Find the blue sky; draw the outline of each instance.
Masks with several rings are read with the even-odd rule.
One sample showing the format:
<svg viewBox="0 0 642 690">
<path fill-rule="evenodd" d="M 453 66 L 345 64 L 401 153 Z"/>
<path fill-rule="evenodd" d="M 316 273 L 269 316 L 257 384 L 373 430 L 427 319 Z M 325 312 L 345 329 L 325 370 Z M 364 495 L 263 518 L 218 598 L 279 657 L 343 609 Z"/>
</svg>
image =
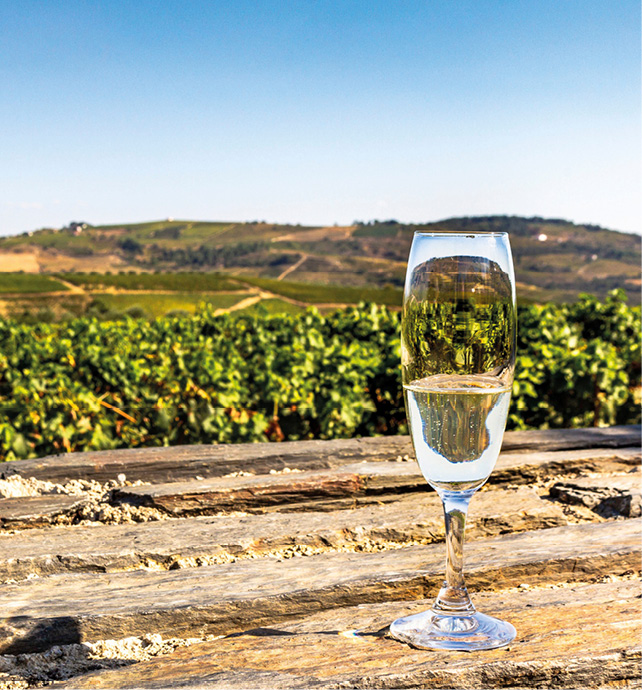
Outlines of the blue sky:
<svg viewBox="0 0 642 690">
<path fill-rule="evenodd" d="M 418 222 L 463 215 L 508 214 L 560 217 L 631 232 L 642 232 L 640 197 L 640 6 L 631 0 L 441 0 L 153 1 L 3 0 L 0 4 L 0 235 L 83 220 L 94 223 L 132 222 L 168 217 L 217 220 L 262 220 L 308 224 L 343 224 L 376 218 Z"/>
</svg>

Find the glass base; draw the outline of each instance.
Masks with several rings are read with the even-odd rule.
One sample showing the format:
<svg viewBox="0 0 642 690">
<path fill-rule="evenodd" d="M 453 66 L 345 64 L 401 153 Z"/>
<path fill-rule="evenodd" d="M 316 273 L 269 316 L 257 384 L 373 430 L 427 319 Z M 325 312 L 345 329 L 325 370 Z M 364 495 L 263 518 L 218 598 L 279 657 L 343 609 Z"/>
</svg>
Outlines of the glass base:
<svg viewBox="0 0 642 690">
<path fill-rule="evenodd" d="M 516 630 L 511 624 L 477 612 L 465 616 L 441 615 L 429 610 L 418 614 L 398 619 L 390 625 L 390 634 L 396 639 L 421 649 L 440 649 L 464 651 L 470 651 L 499 648 L 507 645 L 516 637 Z"/>
</svg>

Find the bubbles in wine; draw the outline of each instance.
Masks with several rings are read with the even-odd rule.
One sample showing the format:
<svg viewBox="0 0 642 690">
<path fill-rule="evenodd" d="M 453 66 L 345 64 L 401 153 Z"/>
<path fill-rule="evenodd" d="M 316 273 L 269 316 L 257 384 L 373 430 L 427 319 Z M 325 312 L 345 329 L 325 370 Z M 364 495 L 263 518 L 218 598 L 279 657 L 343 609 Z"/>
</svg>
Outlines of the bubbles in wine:
<svg viewBox="0 0 642 690">
<path fill-rule="evenodd" d="M 500 449 L 509 406 L 511 389 L 498 377 L 482 375 L 437 375 L 414 381 L 404 386 L 411 433 L 417 459 L 424 477 L 433 487 L 451 490 L 464 490 L 477 488 L 483 484 L 494 468 Z"/>
</svg>

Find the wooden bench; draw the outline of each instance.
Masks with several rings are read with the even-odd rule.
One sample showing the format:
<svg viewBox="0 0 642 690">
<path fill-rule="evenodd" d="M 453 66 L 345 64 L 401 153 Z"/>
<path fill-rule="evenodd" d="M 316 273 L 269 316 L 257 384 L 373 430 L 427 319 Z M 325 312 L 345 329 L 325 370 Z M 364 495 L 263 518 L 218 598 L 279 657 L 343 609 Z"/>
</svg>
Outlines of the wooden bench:
<svg viewBox="0 0 642 690">
<path fill-rule="evenodd" d="M 23 687 L 53 680 L 68 688 L 443 688 L 640 687 L 640 582 L 640 427 L 615 427 L 604 429 L 507 432 L 495 473 L 471 503 L 465 558 L 467 582 L 478 609 L 513 622 L 518 636 L 509 648 L 472 654 L 420 651 L 389 638 L 386 626 L 397 617 L 429 608 L 442 582 L 445 556 L 443 521 L 439 499 L 421 477 L 407 436 L 339 441 L 143 449 L 75 454 L 3 464 L 0 490 L 16 495 L 0 499 L 0 687 Z"/>
</svg>

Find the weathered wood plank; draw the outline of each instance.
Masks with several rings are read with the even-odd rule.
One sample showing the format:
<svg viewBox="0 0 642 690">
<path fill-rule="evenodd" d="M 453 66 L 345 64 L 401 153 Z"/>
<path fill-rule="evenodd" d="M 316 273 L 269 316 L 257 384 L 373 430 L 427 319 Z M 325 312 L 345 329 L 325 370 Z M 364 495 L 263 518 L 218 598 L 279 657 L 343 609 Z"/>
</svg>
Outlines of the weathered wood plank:
<svg viewBox="0 0 642 690">
<path fill-rule="evenodd" d="M 202 515 L 243 510 L 252 512 L 318 510 L 338 510 L 374 502 L 394 501 L 406 493 L 422 493 L 430 489 L 421 474 L 416 462 L 379 462 L 369 463 L 365 461 L 331 470 L 297 472 L 281 475 L 262 474 L 246 477 L 219 477 L 187 482 L 121 488 L 112 498 L 101 499 L 106 506 L 131 505 L 152 507 L 172 516 Z M 589 472 L 624 472 L 641 462 L 642 454 L 638 448 L 623 448 L 618 450 L 605 449 L 502 454 L 489 480 L 489 485 L 525 484 L 559 474 L 571 475 Z M 74 501 L 61 493 L 43 497 L 16 499 L 0 499 L 0 529 L 24 529 L 59 522 L 58 516 L 75 516 L 84 499 L 80 495 Z"/>
<path fill-rule="evenodd" d="M 296 515 L 275 513 L 263 515 L 228 516 L 202 518 L 172 519 L 140 524 L 79 526 L 31 530 L 0 538 L 0 579 L 24 579 L 29 576 L 69 572 L 111 572 L 141 568 L 167 569 L 220 562 L 269 554 L 315 553 L 336 550 L 375 550 L 413 543 L 431 543 L 443 540 L 444 530 L 441 503 L 436 493 L 421 493 L 393 502 L 331 512 L 301 512 Z M 538 497 L 531 488 L 522 486 L 517 489 L 480 492 L 472 501 L 467 528 L 467 538 L 473 539 L 565 525 L 567 520 L 560 507 Z"/>
<path fill-rule="evenodd" d="M 348 506 L 357 498 L 372 494 L 379 495 L 386 490 L 426 492 L 429 488 L 415 463 L 370 463 L 365 462 L 345 466 L 337 470 L 296 472 L 287 474 L 213 478 L 196 481 L 128 487 L 118 491 L 115 496 L 117 500 L 145 505 L 160 509 L 174 516 L 179 516 L 219 512 L 278 509 L 283 510 L 297 510 L 312 504 L 318 509 L 327 504 L 330 509 L 337 508 L 337 499 L 349 499 Z"/>
<path fill-rule="evenodd" d="M 503 452 L 511 452 L 567 450 L 589 448 L 616 448 L 630 446 L 640 447 L 642 428 L 639 424 L 627 426 L 614 426 L 602 428 L 558 429 L 518 431 L 506 432 L 502 446 Z"/>
<path fill-rule="evenodd" d="M 373 461 L 388 460 L 414 453 L 408 436 L 397 436 L 328 441 L 305 441 L 284 443 L 195 445 L 164 448 L 147 448 L 64 454 L 31 460 L 22 460 L 8 463 L 1 469 L 4 476 L 13 474 L 55 481 L 83 478 L 107 481 L 124 472 L 130 480 L 141 479 L 154 482 L 170 482 L 203 477 L 216 477 L 243 470 L 259 474 L 290 467 L 305 469 L 331 469 L 363 460 Z M 504 437 L 503 452 L 510 452 L 534 450 L 545 451 L 591 448 L 616 448 L 640 445 L 640 426 L 621 426 L 617 427 L 561 430 L 546 430 L 507 432 Z"/>
<path fill-rule="evenodd" d="M 385 635 L 388 624 L 397 617 L 423 611 L 433 603 L 427 600 L 408 605 L 386 603 L 332 610 L 270 628 L 262 628 L 181 649 L 166 657 L 117 670 L 108 670 L 65 681 L 68 688 L 262 688 L 266 689 L 305 688 L 474 688 L 609 687 L 636 684 L 640 677 L 640 585 L 638 581 L 567 588 L 477 595 L 480 610 L 504 617 L 517 627 L 517 639 L 509 648 L 475 654 L 435 652 L 413 649 Z"/>
<path fill-rule="evenodd" d="M 50 523 L 55 517 L 71 510 L 81 499 L 77 496 L 58 494 L 50 494 L 46 495 L 12 498 L 0 498 L 0 529 L 9 527 L 16 529 L 27 527 L 36 527 Z"/>
<path fill-rule="evenodd" d="M 416 462 L 391 463 L 387 462 L 362 462 L 331 471 L 311 471 L 281 475 L 212 478 L 197 481 L 127 487 L 118 490 L 115 495 L 117 500 L 157 508 L 173 516 L 198 515 L 239 510 L 262 512 L 269 510 L 294 511 L 304 509 L 335 509 L 373 500 L 394 500 L 397 494 L 411 492 L 424 492 L 430 489 L 422 475 Z M 600 449 L 595 451 L 586 450 L 503 455 L 489 480 L 491 484 L 514 483 L 525 483 L 563 470 L 568 473 L 601 468 L 605 471 L 621 470 L 641 461 L 641 452 L 637 449 L 623 449 L 619 451 Z"/>
<path fill-rule="evenodd" d="M 376 553 L 331 553 L 267 563 L 265 559 L 239 561 L 230 564 L 161 572 L 56 575 L 0 587 L 0 653 L 16 653 L 46 648 L 53 644 L 122 637 L 149 632 L 185 637 L 207 633 L 225 634 L 326 609 L 370 602 L 421 598 L 434 595 L 443 578 L 443 545 L 415 546 Z M 617 575 L 640 567 L 639 538 L 641 519 L 570 526 L 476 541 L 468 543 L 466 572 L 470 588 L 489 590 L 520 584 L 585 579 L 606 574 Z"/>
<path fill-rule="evenodd" d="M 496 465 L 489 479 L 490 484 L 515 483 L 525 483 L 559 474 L 564 475 L 591 472 L 602 473 L 625 472 L 641 463 L 642 453 L 639 446 L 614 450 L 601 448 L 595 449 L 542 452 L 500 454 Z"/>
<path fill-rule="evenodd" d="M 56 455 L 34 460 L 22 460 L 9 463 L 1 469 L 7 474 L 17 473 L 51 481 L 58 481 L 75 478 L 90 478 L 106 481 L 124 472 L 128 479 L 158 482 L 172 482 L 193 479 L 198 476 L 217 477 L 240 471 L 248 471 L 258 474 L 293 467 L 309 470 L 334 468 L 364 460 L 389 460 L 413 451 L 408 437 L 382 437 L 329 441 L 302 441 L 286 443 L 228 444 L 178 446 L 163 448 L 144 448 Z"/>
<path fill-rule="evenodd" d="M 612 517 L 618 515 L 629 517 L 639 517 L 642 513 L 642 477 L 639 471 L 624 475 L 583 477 L 567 481 L 559 482 L 552 486 L 550 492 L 552 496 L 560 501 L 585 505 L 604 517 Z"/>
</svg>

